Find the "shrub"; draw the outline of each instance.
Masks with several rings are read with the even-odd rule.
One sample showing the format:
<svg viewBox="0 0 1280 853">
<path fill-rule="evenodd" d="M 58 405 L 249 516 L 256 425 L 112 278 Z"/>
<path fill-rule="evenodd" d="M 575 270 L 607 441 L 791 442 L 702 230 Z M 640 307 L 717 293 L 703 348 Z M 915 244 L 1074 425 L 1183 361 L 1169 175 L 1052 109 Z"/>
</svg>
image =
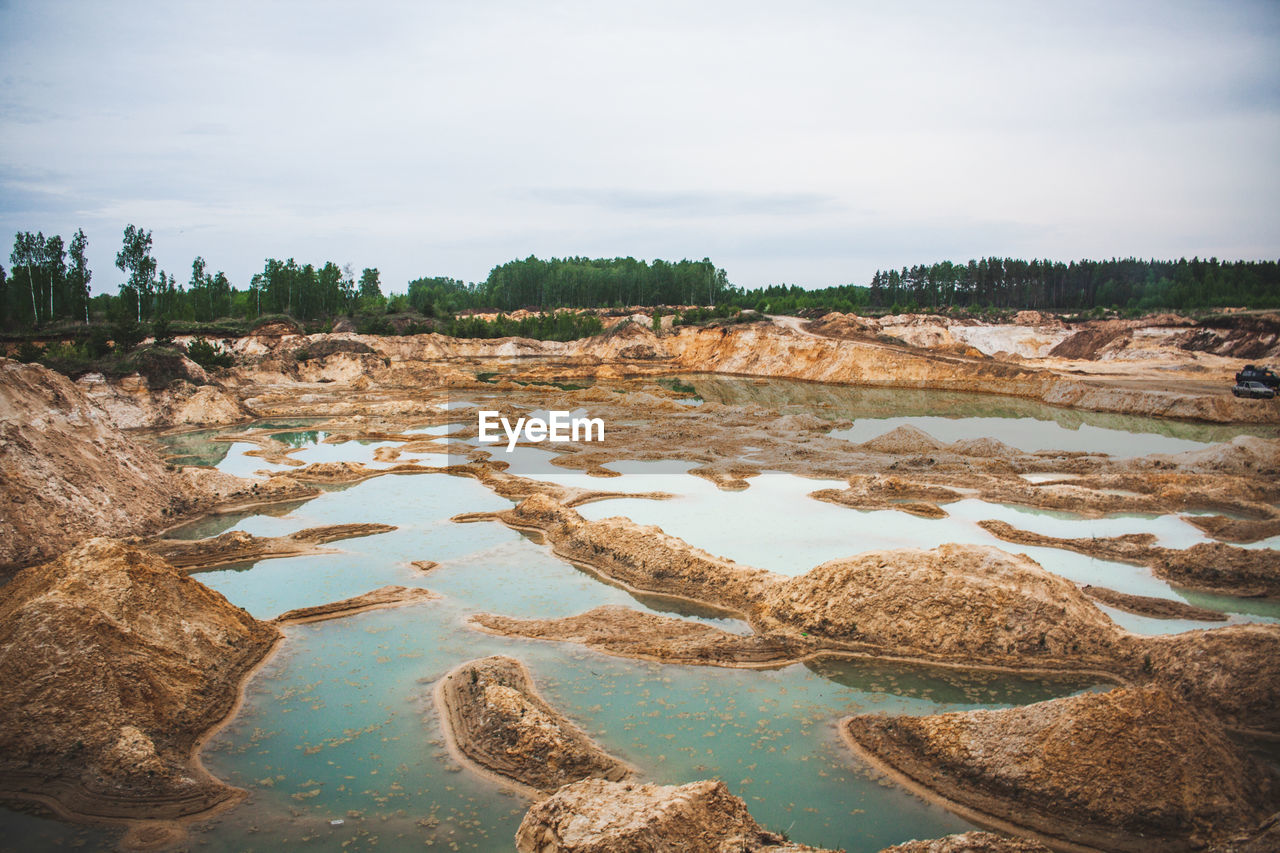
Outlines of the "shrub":
<svg viewBox="0 0 1280 853">
<path fill-rule="evenodd" d="M 107 355 L 111 348 L 111 332 L 107 327 L 100 325 L 95 325 L 90 328 L 85 345 L 88 357 L 96 359 Z"/>
<path fill-rule="evenodd" d="M 171 346 L 174 342 L 174 340 L 168 319 L 163 317 L 155 320 L 152 325 L 154 339 L 154 343 L 159 346 Z"/>
<path fill-rule="evenodd" d="M 40 346 L 32 341 L 24 341 L 18 348 L 14 356 L 17 361 L 24 363 L 33 363 L 39 361 L 46 351 Z"/>
<path fill-rule="evenodd" d="M 206 369 L 221 368 L 228 368 L 234 366 L 234 358 L 232 354 L 209 342 L 202 338 L 196 338 L 187 346 L 187 354 L 190 359 Z"/>
<path fill-rule="evenodd" d="M 113 324 L 112 335 L 116 351 L 120 353 L 125 353 L 131 350 L 141 342 L 145 336 L 144 332 L 133 318 L 126 316 L 120 318 Z"/>
</svg>

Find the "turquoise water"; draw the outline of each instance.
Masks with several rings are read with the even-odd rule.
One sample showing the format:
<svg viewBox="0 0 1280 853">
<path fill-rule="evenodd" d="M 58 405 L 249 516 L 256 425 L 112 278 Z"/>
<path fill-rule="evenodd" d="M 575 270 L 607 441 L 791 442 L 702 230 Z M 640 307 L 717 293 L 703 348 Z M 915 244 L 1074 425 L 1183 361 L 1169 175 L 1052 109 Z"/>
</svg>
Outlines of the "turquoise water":
<svg viewBox="0 0 1280 853">
<path fill-rule="evenodd" d="M 403 526 L 393 533 L 343 542 L 345 557 L 268 561 L 244 573 L 202 573 L 201 578 L 259 616 L 389 583 L 428 586 L 444 600 L 288 629 L 284 650 L 254 679 L 244 711 L 208 745 L 203 758 L 212 772 L 253 792 L 250 804 L 211 822 L 198 838 L 205 850 L 284 848 L 358 838 L 360 844 L 393 850 L 419 848 L 425 839 L 475 850 L 506 850 L 527 804 L 500 787 L 457 767 L 444 749 L 430 694 L 433 681 L 462 660 L 507 653 L 527 663 L 543 696 L 598 739 L 604 748 L 637 766 L 645 779 L 669 784 L 718 777 L 747 800 L 759 821 L 810 843 L 872 851 L 905 838 L 963 831 L 966 822 L 867 776 L 834 735 L 839 716 L 871 710 L 917 713 L 1018 704 L 1075 692 L 1089 683 L 958 674 L 944 670 L 831 663 L 761 672 L 673 666 L 613 658 L 570 645 L 492 637 L 462 625 L 471 612 L 490 611 L 519 616 L 567 616 L 604 604 L 649 605 L 552 557 L 546 548 L 495 523 L 453 525 L 442 521 L 460 504 L 472 509 L 510 505 L 469 480 L 438 475 L 379 478 L 309 503 L 297 527 L 349 518 L 353 507 L 395 508 L 378 519 Z M 424 576 L 407 567 L 406 559 L 437 559 L 443 566 Z M 743 630 L 737 620 L 689 617 L 732 630 Z M 406 500 L 406 488 L 417 490 L 422 500 Z M 347 822 L 340 829 L 328 826 L 335 816 Z M 273 564 L 297 563 L 276 574 Z"/>
<path fill-rule="evenodd" d="M 986 519 L 1003 520 L 1016 527 L 1055 537 L 1076 538 L 1150 532 L 1161 546 L 1183 548 L 1207 540 L 1200 531 L 1176 516 L 1123 515 L 1097 519 L 967 499 L 944 505 L 946 519 L 923 519 L 895 510 L 855 510 L 807 498 L 810 491 L 844 486 L 839 482 L 807 479 L 773 471 L 748 480 L 749 489 L 727 492 L 698 477 L 654 477 L 643 483 L 678 495 L 670 500 L 612 499 L 579 506 L 578 513 L 593 520 L 622 515 L 640 524 L 651 524 L 713 554 L 789 576 L 799 575 L 822 563 L 868 551 L 901 548 L 932 548 L 948 543 L 991 545 L 1010 552 L 1027 554 L 1046 569 L 1075 582 L 1105 586 L 1125 593 L 1187 601 L 1232 615 L 1232 621 L 1280 621 L 1280 602 L 1196 595 L 1172 587 L 1143 567 L 1103 560 L 1055 548 L 1018 545 L 1001 541 L 976 524 Z M 1217 623 L 1146 619 L 1123 614 L 1115 620 L 1127 629 L 1142 633 L 1165 633 L 1213 626 Z M 640 484 L 626 476 L 599 481 L 628 492 Z M 1258 543 L 1275 547 L 1279 542 Z"/>
</svg>

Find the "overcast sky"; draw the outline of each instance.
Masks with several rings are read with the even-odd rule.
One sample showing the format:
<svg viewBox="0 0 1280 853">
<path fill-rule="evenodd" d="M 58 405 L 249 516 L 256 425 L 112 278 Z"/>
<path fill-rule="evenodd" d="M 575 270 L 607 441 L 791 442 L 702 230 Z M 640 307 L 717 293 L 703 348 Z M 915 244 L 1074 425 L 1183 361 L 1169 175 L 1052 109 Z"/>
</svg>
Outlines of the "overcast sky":
<svg viewBox="0 0 1280 853">
<path fill-rule="evenodd" d="M 6 248 L 15 230 L 88 234 L 95 292 L 116 291 L 115 253 L 128 222 L 153 231 L 159 265 L 185 282 L 197 253 L 243 288 L 267 256 L 381 268 L 384 293 L 426 274 L 481 281 L 494 265 L 527 255 L 713 259 L 739 285 L 867 283 L 874 269 L 987 255 L 1065 259 L 1121 256 L 1280 259 L 1280 2 L 1102 3 L 610 2 L 8 2 L 0 1 L 0 217 Z"/>
</svg>

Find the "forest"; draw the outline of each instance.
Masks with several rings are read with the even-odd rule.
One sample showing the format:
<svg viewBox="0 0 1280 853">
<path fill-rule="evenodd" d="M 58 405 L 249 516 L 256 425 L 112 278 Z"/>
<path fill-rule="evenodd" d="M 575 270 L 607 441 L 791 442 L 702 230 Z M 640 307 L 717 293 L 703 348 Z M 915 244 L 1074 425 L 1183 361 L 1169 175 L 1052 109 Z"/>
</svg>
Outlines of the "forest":
<svg viewBox="0 0 1280 853">
<path fill-rule="evenodd" d="M 1035 309 L 1070 312 L 1109 309 L 1133 312 L 1280 307 L 1280 261 L 1256 261 L 1111 259 L 1063 262 L 990 257 L 958 264 L 950 261 L 875 272 L 868 284 L 848 284 L 816 289 L 780 284 L 746 290 L 729 282 L 725 271 L 706 258 L 699 261 L 528 257 L 494 266 L 484 281 L 471 283 L 440 275 L 408 281 L 405 293 L 384 294 L 379 269 L 367 266 L 357 275 L 351 266 L 269 258 L 240 290 L 221 271 L 213 272 L 203 257 L 195 257 L 185 280 L 156 266 L 151 232 L 131 225 L 125 228 L 116 258 L 118 292 L 91 295 L 92 272 L 86 260 L 87 236 L 79 229 L 67 243 L 58 235 L 16 233 L 7 269 L 0 264 L 0 329 L 13 333 L 78 323 L 164 320 L 180 331 L 185 325 L 252 320 L 278 314 L 322 324 L 347 315 L 372 334 L 391 329 L 387 316 L 412 314 L 424 319 L 411 328 L 464 336 L 492 336 L 519 327 L 505 321 L 481 325 L 458 318 L 458 314 L 527 311 L 550 315 L 548 319 L 526 324 L 530 333 L 557 336 L 590 334 L 589 325 L 550 316 L 559 309 L 699 306 L 789 314 L 832 310 L 874 312 Z"/>
</svg>

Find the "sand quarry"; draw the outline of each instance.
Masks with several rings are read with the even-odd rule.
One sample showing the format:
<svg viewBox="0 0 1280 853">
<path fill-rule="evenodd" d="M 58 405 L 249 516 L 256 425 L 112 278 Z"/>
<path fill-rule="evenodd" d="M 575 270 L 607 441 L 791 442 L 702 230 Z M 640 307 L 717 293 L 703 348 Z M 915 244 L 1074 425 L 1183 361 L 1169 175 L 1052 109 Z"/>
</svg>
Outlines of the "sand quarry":
<svg viewBox="0 0 1280 853">
<path fill-rule="evenodd" d="M 226 342 L 240 366 L 213 376 L 187 362 L 185 375 L 160 387 L 146 377 L 68 379 L 37 366 L 0 362 L 0 797 L 0 824 L 24 843 L 136 849 L 236 849 L 253 836 L 276 847 L 305 842 L 386 849 L 653 850 L 1275 850 L 1280 844 L 1276 741 L 1280 728 L 1280 404 L 1231 397 L 1232 376 L 1243 364 L 1280 362 L 1280 317 L 1203 325 L 1175 316 L 1076 323 L 1027 311 L 1003 325 L 928 316 L 787 318 L 653 333 L 646 316 L 615 318 L 602 336 L 568 343 L 303 334 L 283 323 Z M 327 726 L 285 754 L 341 757 L 371 731 L 333 711 L 357 700 L 283 685 L 316 648 L 377 633 L 430 636 L 396 716 L 414 721 L 375 753 L 409 753 L 470 798 L 452 811 L 420 786 L 298 767 L 298 786 L 279 761 L 269 771 L 238 756 L 268 750 L 296 691 Z M 767 737 L 738 745 L 742 774 L 721 769 L 727 750 L 668 760 L 691 728 L 789 733 L 767 699 L 750 717 L 713 701 L 704 722 L 677 698 L 627 703 L 629 672 L 688 687 L 685 699 L 712 690 L 819 692 L 799 725 L 823 761 L 781 770 Z M 515 418 L 551 411 L 581 412 L 607 424 L 604 442 L 504 447 L 477 442 L 477 411 Z M 846 778 L 886 799 L 882 814 L 841 798 Z M 821 693 L 856 679 L 879 702 Z M 964 683 L 952 701 L 905 683 Z M 273 565 L 308 572 L 287 583 L 258 581 Z M 484 566 L 505 561 L 515 581 L 483 582 Z M 811 774 L 827 799 L 800 802 Z M 372 805 L 355 808 L 338 793 L 351 787 Z M 311 568 L 349 562 L 339 581 Z M 428 491 L 436 505 L 409 510 Z"/>
</svg>

